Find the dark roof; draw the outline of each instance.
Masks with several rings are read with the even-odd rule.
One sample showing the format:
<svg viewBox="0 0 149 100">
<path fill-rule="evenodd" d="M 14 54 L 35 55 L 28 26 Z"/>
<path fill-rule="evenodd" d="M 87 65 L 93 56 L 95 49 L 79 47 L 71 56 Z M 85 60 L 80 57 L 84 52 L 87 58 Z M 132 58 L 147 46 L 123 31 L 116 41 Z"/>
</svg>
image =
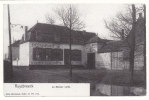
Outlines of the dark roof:
<svg viewBox="0 0 149 100">
<path fill-rule="evenodd" d="M 98 52 L 100 53 L 113 52 L 122 51 L 123 46 L 124 47 L 128 48 L 128 43 L 125 41 L 111 41 L 109 42 L 108 42 L 100 48 L 98 48 Z"/>
<path fill-rule="evenodd" d="M 66 27 L 62 26 L 54 25 L 42 23 L 38 23 L 36 24 L 30 29 L 28 31 L 25 37 L 26 37 L 26 40 L 23 42 L 30 41 L 43 42 L 58 43 L 69 43 L 69 34 L 70 30 Z M 84 44 L 91 38 L 95 36 L 96 36 L 96 34 L 91 32 L 82 31 L 78 31 L 72 30 L 72 40 L 71 38 L 72 44 Z"/>
</svg>

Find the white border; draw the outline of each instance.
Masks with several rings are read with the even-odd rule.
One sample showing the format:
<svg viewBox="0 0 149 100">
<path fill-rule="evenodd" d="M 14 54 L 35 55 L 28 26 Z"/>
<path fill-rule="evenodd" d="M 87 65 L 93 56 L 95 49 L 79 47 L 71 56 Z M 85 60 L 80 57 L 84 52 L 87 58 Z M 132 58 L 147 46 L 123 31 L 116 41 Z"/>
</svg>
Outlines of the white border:
<svg viewBox="0 0 149 100">
<path fill-rule="evenodd" d="M 149 8 L 149 0 L 23 0 L 25 1 L 21 0 L 11 0 L 3 1 L 5 0 L 0 0 L 0 48 L 1 46 L 0 53 L 0 100 L 27 100 L 25 99 L 30 100 L 50 100 L 48 99 L 55 100 L 71 100 L 69 99 L 74 100 L 91 100 L 89 99 L 97 100 L 102 99 L 109 100 L 107 99 L 117 100 L 121 100 L 119 99 L 124 100 L 122 99 L 127 100 L 125 99 L 130 100 L 135 100 L 133 99 L 138 100 L 142 99 L 146 100 L 149 99 L 148 96 L 148 85 L 147 88 L 147 96 L 142 96 L 130 97 L 126 96 L 128 97 L 99 97 L 101 96 L 95 97 L 68 97 L 70 98 L 66 97 L 43 97 L 45 98 L 41 97 L 4 97 L 3 92 L 3 48 L 2 50 L 3 44 L 3 4 L 7 4 L 8 3 L 13 4 L 17 4 L 24 3 L 22 4 L 26 3 L 24 4 L 31 3 L 41 3 L 39 4 L 44 3 L 117 3 L 115 4 L 122 3 L 145 3 L 146 5 L 147 11 L 146 9 L 147 15 L 146 13 L 147 17 L 146 22 L 147 28 L 146 26 L 147 32 L 146 30 L 146 35 L 147 41 L 146 39 L 147 46 L 146 44 L 147 51 L 147 55 L 148 55 L 149 55 L 148 52 L 148 46 L 149 40 L 148 42 L 149 33 L 148 35 L 149 29 L 148 25 L 149 21 L 148 19 L 149 15 L 149 12 L 148 14 Z M 149 68 L 147 68 L 147 84 L 149 79 L 148 76 Z M 148 57 L 148 56 L 147 57 L 147 61 L 145 62 L 149 62 Z"/>
</svg>

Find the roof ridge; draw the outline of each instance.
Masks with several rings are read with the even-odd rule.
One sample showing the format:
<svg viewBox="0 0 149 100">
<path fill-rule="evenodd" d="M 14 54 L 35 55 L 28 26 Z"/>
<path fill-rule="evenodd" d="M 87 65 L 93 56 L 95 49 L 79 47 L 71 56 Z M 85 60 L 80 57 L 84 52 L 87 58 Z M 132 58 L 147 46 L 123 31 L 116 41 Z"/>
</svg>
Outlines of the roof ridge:
<svg viewBox="0 0 149 100">
<path fill-rule="evenodd" d="M 34 28 L 38 23 L 37 23 L 31 27 L 28 31 L 28 32 L 33 30 Z"/>
<path fill-rule="evenodd" d="M 41 23 L 38 22 L 37 24 L 41 24 L 54 26 L 63 27 L 67 28 L 67 27 L 60 25 L 51 24 L 45 23 L 43 23 L 39 22 Z"/>
</svg>

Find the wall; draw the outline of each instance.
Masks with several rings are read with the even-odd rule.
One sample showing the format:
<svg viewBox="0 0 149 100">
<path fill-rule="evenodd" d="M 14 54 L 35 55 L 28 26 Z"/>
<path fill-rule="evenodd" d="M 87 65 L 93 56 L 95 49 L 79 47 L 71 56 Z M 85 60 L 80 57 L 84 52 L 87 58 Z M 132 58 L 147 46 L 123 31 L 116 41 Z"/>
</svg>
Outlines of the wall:
<svg viewBox="0 0 149 100">
<path fill-rule="evenodd" d="M 18 66 L 19 54 L 19 47 L 12 47 L 12 61 L 13 59 L 12 64 L 16 66 L 17 64 Z"/>
<path fill-rule="evenodd" d="M 123 52 L 121 51 L 119 52 L 112 52 L 112 70 L 123 70 L 124 68 L 123 54 Z"/>
<path fill-rule="evenodd" d="M 109 70 L 112 70 L 110 69 L 115 70 L 122 70 L 130 68 L 129 67 L 129 61 L 125 61 L 123 58 L 123 51 L 119 51 L 121 52 L 112 52 L 113 53 L 111 54 L 112 53 L 110 52 L 106 53 L 98 53 L 96 56 L 96 68 L 98 69 L 105 68 Z M 111 56 L 112 55 L 112 56 L 112 60 L 111 57 Z M 112 61 L 112 63 L 110 62 Z M 112 66 L 110 65 L 112 64 Z"/>
<path fill-rule="evenodd" d="M 85 57 L 84 63 L 88 63 L 86 62 L 87 60 L 87 53 L 95 53 L 95 68 L 97 69 L 101 69 L 103 68 L 111 70 L 111 52 L 103 53 L 98 53 L 98 49 L 102 47 L 103 44 L 99 43 L 89 43 L 91 44 L 86 44 L 85 47 L 86 56 Z M 121 52 L 112 52 L 112 70 L 119 70 L 128 69 L 129 64 L 128 61 L 124 61 L 123 58 L 123 51 L 119 51 Z M 124 49 L 126 48 L 121 48 Z"/>
<path fill-rule="evenodd" d="M 144 43 L 142 42 L 139 43 L 138 42 L 136 46 L 135 49 L 136 47 L 135 52 L 135 57 L 134 62 L 135 70 L 142 70 L 144 65 L 144 56 L 143 52 L 144 48 Z"/>
<path fill-rule="evenodd" d="M 19 49 L 20 47 L 19 56 L 19 60 L 18 65 L 23 66 L 29 66 L 29 42 L 25 42 L 27 43 L 20 44 Z"/>
<path fill-rule="evenodd" d="M 96 68 L 99 69 L 103 68 L 110 69 L 111 69 L 111 53 L 100 53 L 96 54 Z"/>
<path fill-rule="evenodd" d="M 64 65 L 64 49 L 69 49 L 69 44 L 60 44 L 48 43 L 30 42 L 29 46 L 30 50 L 29 54 L 30 56 L 29 57 L 30 59 L 29 64 L 32 65 Z M 36 48 L 34 47 L 45 48 L 56 48 L 63 49 L 63 61 L 34 61 L 33 58 L 33 48 Z M 83 53 L 84 48 L 83 47 L 82 45 L 72 45 L 72 51 L 74 49 L 81 50 L 81 53 Z M 72 61 L 72 65 L 83 65 L 82 61 L 76 61 Z M 82 54 L 82 60 L 84 59 L 84 54 Z"/>
<path fill-rule="evenodd" d="M 142 70 L 144 66 L 144 56 L 143 52 L 144 46 L 143 42 L 139 42 L 141 43 L 137 43 L 135 47 L 135 52 L 134 56 L 135 54 L 134 59 L 134 70 Z M 128 57 L 128 60 L 124 61 L 124 65 L 125 69 L 129 69 L 129 63 L 130 51 L 123 48 L 124 57 L 126 55 L 125 52 L 128 52 L 128 56 L 127 54 Z"/>
<path fill-rule="evenodd" d="M 26 43 L 20 44 L 20 52 L 19 49 L 18 48 L 14 48 L 16 54 L 19 50 L 19 53 L 20 54 L 17 54 L 13 57 L 17 57 L 19 55 L 19 62 L 15 61 L 13 61 L 13 64 L 16 65 L 24 66 L 33 65 L 64 65 L 64 49 L 69 49 L 69 45 L 65 44 L 59 44 L 45 43 L 29 42 L 31 43 L 27 42 Z M 106 68 L 107 69 L 111 69 L 111 53 L 97 53 L 97 49 L 98 47 L 97 43 L 91 43 L 89 44 L 84 45 L 86 46 L 78 45 L 72 45 L 72 49 L 76 49 L 81 50 L 82 54 L 82 61 L 72 61 L 72 64 L 75 65 L 82 65 L 87 66 L 87 53 L 95 53 L 95 65 L 96 69 Z M 33 54 L 33 48 L 36 48 L 34 47 L 49 48 L 58 48 L 63 49 L 63 61 L 35 61 L 34 62 L 32 52 Z M 123 62 L 118 59 L 114 58 L 116 59 L 112 59 L 112 68 L 113 70 L 117 70 L 128 69 L 129 67 L 129 61 L 123 61 Z M 143 63 L 143 55 L 139 55 L 139 56 L 135 58 L 135 69 L 138 70 L 142 69 Z M 112 52 L 113 56 L 121 57 L 123 56 L 122 52 Z M 142 50 L 143 47 L 137 47 Z"/>
<path fill-rule="evenodd" d="M 12 59 L 15 60 L 19 59 L 19 47 L 12 47 Z"/>
<path fill-rule="evenodd" d="M 120 51 L 122 52 L 112 52 L 112 70 L 129 70 L 129 58 L 128 60 L 124 60 L 124 51 Z M 96 67 L 97 69 L 104 68 L 109 69 L 110 71 L 111 67 L 111 53 L 98 53 L 100 54 L 96 54 Z M 134 62 L 135 66 L 134 67 L 135 70 L 142 70 L 144 65 L 144 59 L 143 54 L 140 54 L 143 52 L 135 52 L 135 58 Z M 140 46 L 139 48 L 141 48 Z"/>
<path fill-rule="evenodd" d="M 99 43 L 89 43 L 91 44 L 86 44 L 85 47 L 85 53 L 86 51 L 85 55 L 86 55 L 84 59 L 86 60 L 84 60 L 85 62 L 83 63 L 87 63 L 87 53 L 95 53 L 95 68 L 98 69 L 104 68 L 109 69 L 111 69 L 111 58 L 110 53 L 98 53 L 98 48 L 99 48 L 103 45 Z"/>
<path fill-rule="evenodd" d="M 86 44 L 85 47 L 85 52 L 88 53 L 97 53 L 98 47 L 97 43 L 89 43 L 91 44 Z"/>
<path fill-rule="evenodd" d="M 87 61 L 87 53 L 95 53 L 95 68 L 98 69 L 104 68 L 109 69 L 111 68 L 110 64 L 111 66 L 110 61 L 110 53 L 98 53 L 98 48 L 99 48 L 103 45 L 99 43 L 89 43 L 91 44 L 86 44 L 85 49 L 86 54 L 85 61 Z"/>
</svg>

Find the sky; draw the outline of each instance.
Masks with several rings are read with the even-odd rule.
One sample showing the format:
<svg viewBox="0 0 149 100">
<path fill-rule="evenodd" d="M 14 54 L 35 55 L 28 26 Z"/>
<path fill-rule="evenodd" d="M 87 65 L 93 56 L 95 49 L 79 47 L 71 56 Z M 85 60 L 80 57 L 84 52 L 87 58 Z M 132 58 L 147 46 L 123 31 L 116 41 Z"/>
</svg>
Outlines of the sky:
<svg viewBox="0 0 149 100">
<path fill-rule="evenodd" d="M 66 4 L 12 4 L 10 5 L 10 9 L 11 23 L 14 24 L 20 24 L 16 26 L 13 26 L 11 30 L 12 34 L 12 40 L 17 40 L 21 38 L 23 33 L 24 33 L 24 28 L 19 27 L 22 26 L 27 26 L 30 28 L 37 23 L 37 20 L 40 23 L 46 23 L 45 15 L 48 14 L 49 14 L 55 18 L 56 22 L 55 24 L 59 25 L 61 24 L 58 18 L 54 12 L 55 9 L 62 6 L 66 6 Z M 85 28 L 83 30 L 87 31 L 88 32 L 92 32 L 97 33 L 100 38 L 102 38 L 111 39 L 110 34 L 110 32 L 105 28 L 104 24 L 104 20 L 109 20 L 115 17 L 117 13 L 124 11 L 126 7 L 126 5 L 122 4 L 75 4 L 74 6 L 78 9 L 81 19 L 85 24 Z M 7 53 L 8 51 L 8 42 L 9 44 L 8 37 L 8 16 L 7 7 L 8 6 L 4 5 L 4 10 L 3 14 L 4 20 L 3 26 L 4 24 L 4 53 Z"/>
</svg>

